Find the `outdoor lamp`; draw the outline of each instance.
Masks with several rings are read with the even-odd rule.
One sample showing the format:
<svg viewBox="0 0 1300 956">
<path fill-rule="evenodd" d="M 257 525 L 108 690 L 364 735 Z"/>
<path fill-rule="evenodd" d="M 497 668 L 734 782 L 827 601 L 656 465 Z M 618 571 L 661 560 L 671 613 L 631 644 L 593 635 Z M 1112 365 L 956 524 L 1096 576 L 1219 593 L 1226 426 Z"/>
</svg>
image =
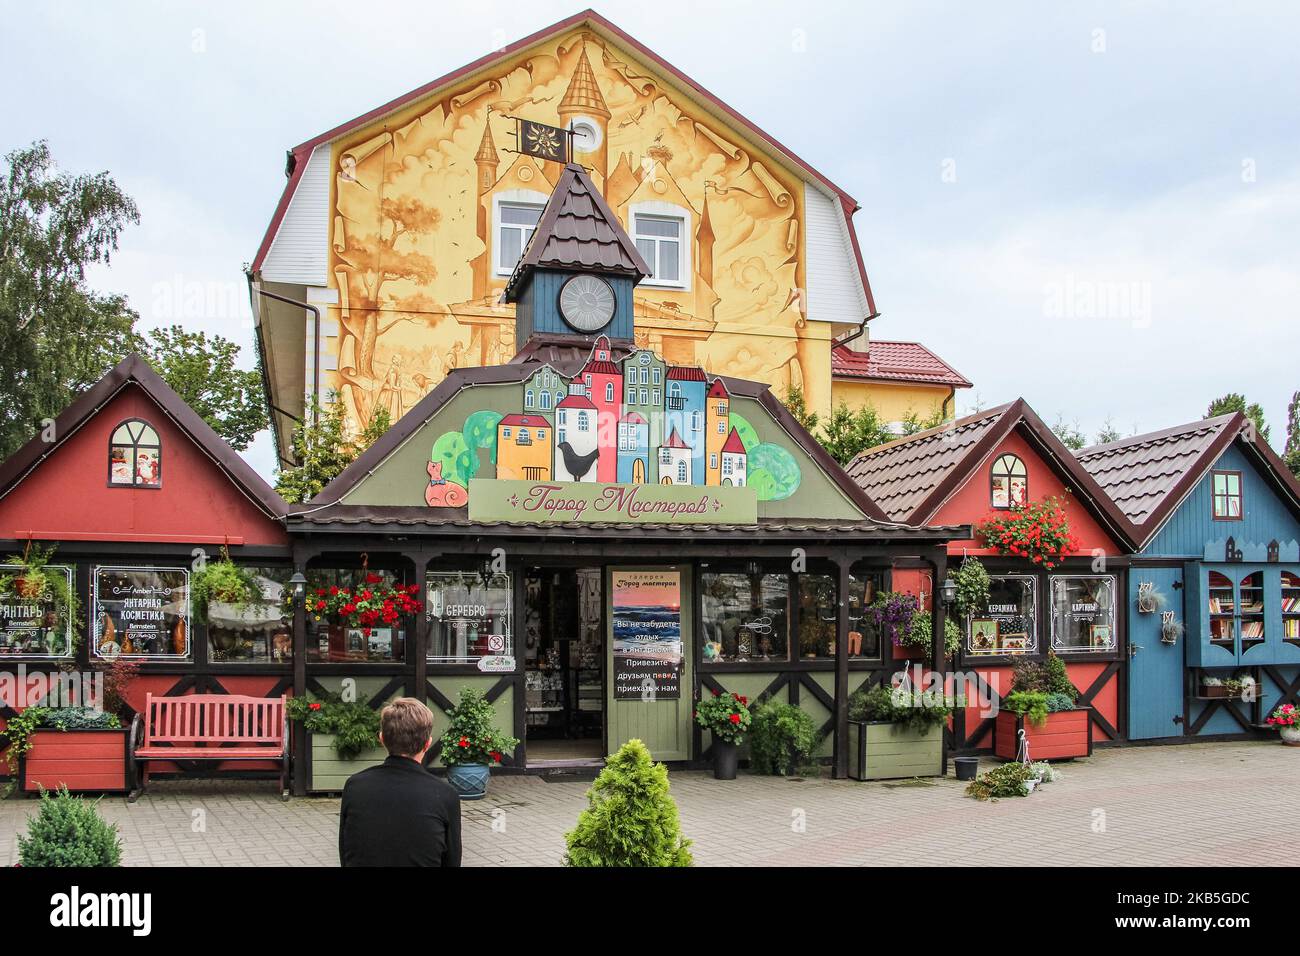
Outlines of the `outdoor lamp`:
<svg viewBox="0 0 1300 956">
<path fill-rule="evenodd" d="M 300 570 L 296 570 L 288 582 L 292 588 L 293 599 L 295 603 L 301 605 L 304 597 L 307 580 Z"/>
<path fill-rule="evenodd" d="M 957 592 L 957 588 L 956 584 L 950 576 L 946 576 L 940 588 L 941 598 L 944 605 L 950 605 L 956 600 Z"/>
<path fill-rule="evenodd" d="M 484 559 L 481 564 L 479 570 L 479 574 L 483 588 L 487 590 L 495 576 L 490 559 Z"/>
</svg>

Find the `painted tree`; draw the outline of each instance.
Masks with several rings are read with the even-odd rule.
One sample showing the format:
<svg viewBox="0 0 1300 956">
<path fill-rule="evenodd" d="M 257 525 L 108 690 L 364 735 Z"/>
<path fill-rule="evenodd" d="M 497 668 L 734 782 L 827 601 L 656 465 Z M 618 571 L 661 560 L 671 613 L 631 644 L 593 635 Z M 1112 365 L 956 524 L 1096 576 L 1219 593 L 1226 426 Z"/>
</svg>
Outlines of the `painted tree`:
<svg viewBox="0 0 1300 956">
<path fill-rule="evenodd" d="M 1212 401 L 1207 410 L 1205 417 L 1210 418 L 1237 412 L 1243 413 L 1253 424 L 1257 435 L 1267 443 L 1270 441 L 1269 427 L 1266 423 L 1264 412 L 1261 406 L 1257 403 L 1248 403 L 1244 395 L 1237 393 L 1229 393 Z"/>
<path fill-rule="evenodd" d="M 74 175 L 58 171 L 47 143 L 41 141 L 8 153 L 0 177 L 0 459 L 8 456 L 67 405 L 75 395 L 92 384 L 139 344 L 133 329 L 137 316 L 123 297 L 98 295 L 84 280 L 88 267 L 109 263 L 125 227 L 140 221 L 137 207 L 106 172 Z"/>
</svg>

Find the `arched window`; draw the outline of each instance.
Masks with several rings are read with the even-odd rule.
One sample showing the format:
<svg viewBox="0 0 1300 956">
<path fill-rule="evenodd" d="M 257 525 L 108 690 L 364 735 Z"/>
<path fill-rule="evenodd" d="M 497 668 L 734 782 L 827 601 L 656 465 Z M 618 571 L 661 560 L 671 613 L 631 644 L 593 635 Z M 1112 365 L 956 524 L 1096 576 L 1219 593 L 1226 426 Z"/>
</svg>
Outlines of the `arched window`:
<svg viewBox="0 0 1300 956">
<path fill-rule="evenodd" d="M 1005 509 L 1027 503 L 1027 473 L 1023 461 L 1013 454 L 1003 454 L 995 461 L 991 469 L 991 506 L 996 509 Z"/>
<path fill-rule="evenodd" d="M 687 462 L 683 459 L 679 459 L 677 466 L 677 479 L 678 483 L 686 483 L 688 479 L 687 472 Z"/>
<path fill-rule="evenodd" d="M 127 419 L 119 424 L 112 432 L 110 441 L 108 482 L 110 486 L 122 486 L 156 488 L 161 487 L 161 442 L 156 430 L 146 421 L 139 419 Z"/>
</svg>

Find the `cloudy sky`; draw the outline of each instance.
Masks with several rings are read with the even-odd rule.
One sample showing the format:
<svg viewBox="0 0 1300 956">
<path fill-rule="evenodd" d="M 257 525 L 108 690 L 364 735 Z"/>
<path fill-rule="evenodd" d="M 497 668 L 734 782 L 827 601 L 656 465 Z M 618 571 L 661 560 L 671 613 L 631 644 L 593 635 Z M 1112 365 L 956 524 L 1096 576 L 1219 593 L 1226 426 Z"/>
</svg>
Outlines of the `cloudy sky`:
<svg viewBox="0 0 1300 956">
<path fill-rule="evenodd" d="M 1107 419 L 1126 434 L 1201 417 L 1213 396 L 1236 390 L 1263 404 L 1280 448 L 1288 399 L 1300 384 L 1295 358 L 1300 316 L 1300 74 L 1294 59 L 1300 8 L 1291 3 L 972 3 L 674 2 L 602 2 L 596 9 L 789 146 L 858 199 L 857 229 L 881 315 L 871 326 L 874 337 L 921 340 L 977 384 L 960 399 L 962 411 L 1024 396 L 1049 422 L 1061 417 L 1092 436 Z M 570 3 L 419 2 L 7 3 L 4 13 L 9 80 L 0 96 L 0 150 L 46 137 L 61 165 L 72 171 L 109 170 L 141 206 L 142 224 L 128 232 L 113 266 L 90 277 L 97 289 L 125 292 L 149 326 L 178 321 L 237 339 L 252 367 L 252 330 L 241 266 L 252 258 L 282 188 L 285 149 L 581 8 Z M 246 454 L 268 478 L 274 463 L 265 435 Z"/>
</svg>

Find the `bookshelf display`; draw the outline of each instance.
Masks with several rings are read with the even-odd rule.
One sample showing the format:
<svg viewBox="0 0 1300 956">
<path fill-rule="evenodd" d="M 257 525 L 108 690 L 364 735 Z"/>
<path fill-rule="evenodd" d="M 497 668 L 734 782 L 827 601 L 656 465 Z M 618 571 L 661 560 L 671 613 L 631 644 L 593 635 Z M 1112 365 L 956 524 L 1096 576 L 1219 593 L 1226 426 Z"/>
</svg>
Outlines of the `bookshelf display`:
<svg viewBox="0 0 1300 956">
<path fill-rule="evenodd" d="M 1284 570 L 1281 574 L 1281 610 L 1282 638 L 1286 642 L 1300 647 L 1300 575 Z"/>
<path fill-rule="evenodd" d="M 1242 579 L 1239 588 L 1239 628 L 1243 652 L 1261 643 L 1265 640 L 1265 619 L 1264 578 L 1262 572 L 1257 571 L 1248 575 Z"/>
<path fill-rule="evenodd" d="M 1235 595 L 1231 580 L 1219 572 L 1210 571 L 1208 583 L 1208 605 L 1210 640 L 1212 644 L 1231 647 L 1235 642 Z"/>
</svg>

